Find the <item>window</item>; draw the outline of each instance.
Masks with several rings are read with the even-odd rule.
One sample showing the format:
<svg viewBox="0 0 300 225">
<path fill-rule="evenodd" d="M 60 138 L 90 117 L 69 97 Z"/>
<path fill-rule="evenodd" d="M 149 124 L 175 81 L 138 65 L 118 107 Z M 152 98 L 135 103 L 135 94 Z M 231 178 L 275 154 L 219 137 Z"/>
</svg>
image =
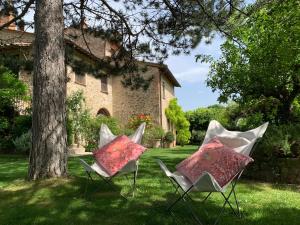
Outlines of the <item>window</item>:
<svg viewBox="0 0 300 225">
<path fill-rule="evenodd" d="M 103 108 L 99 109 L 99 111 L 97 113 L 97 115 L 102 115 L 103 116 L 110 117 L 110 115 L 109 111 L 105 108 Z"/>
<path fill-rule="evenodd" d="M 108 93 L 108 79 L 105 75 L 105 77 L 101 77 L 100 81 L 101 79 L 101 92 Z"/>
<path fill-rule="evenodd" d="M 162 94 L 164 100 L 165 98 L 165 82 L 163 82 L 162 85 Z"/>
<path fill-rule="evenodd" d="M 83 85 L 86 85 L 86 78 L 85 74 L 79 74 L 75 73 L 75 83 Z"/>
</svg>

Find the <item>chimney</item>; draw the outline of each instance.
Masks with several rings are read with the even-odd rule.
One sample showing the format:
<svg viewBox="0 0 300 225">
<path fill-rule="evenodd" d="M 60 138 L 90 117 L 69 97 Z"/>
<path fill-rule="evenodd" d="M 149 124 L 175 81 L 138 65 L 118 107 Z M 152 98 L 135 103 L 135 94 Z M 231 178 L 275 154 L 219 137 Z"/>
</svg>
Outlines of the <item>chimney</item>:
<svg viewBox="0 0 300 225">
<path fill-rule="evenodd" d="M 87 22 L 86 24 L 86 19 L 87 18 L 83 17 L 80 22 L 80 28 L 83 29 L 87 29 L 88 27 Z"/>
<path fill-rule="evenodd" d="M 6 1 L 6 6 L 0 12 L 0 25 L 2 25 L 14 19 L 15 15 L 11 2 L 12 1 Z M 11 23 L 6 29 L 12 30 L 16 30 L 16 23 L 14 22 L 15 23 Z"/>
</svg>

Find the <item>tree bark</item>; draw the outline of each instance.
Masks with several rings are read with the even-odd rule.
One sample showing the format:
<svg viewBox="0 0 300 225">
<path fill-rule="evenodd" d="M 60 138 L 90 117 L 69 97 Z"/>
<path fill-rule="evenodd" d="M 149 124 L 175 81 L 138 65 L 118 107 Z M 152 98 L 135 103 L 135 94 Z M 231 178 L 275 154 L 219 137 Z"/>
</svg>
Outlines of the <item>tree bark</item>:
<svg viewBox="0 0 300 225">
<path fill-rule="evenodd" d="M 67 152 L 66 117 L 66 83 L 64 58 L 65 54 L 63 29 L 64 31 L 63 6 L 63 0 L 36 0 L 35 25 L 35 30 L 34 57 L 35 61 L 34 65 L 33 88 L 32 149 L 30 153 L 28 179 L 33 180 L 44 178 L 59 177 L 67 175 Z"/>
</svg>

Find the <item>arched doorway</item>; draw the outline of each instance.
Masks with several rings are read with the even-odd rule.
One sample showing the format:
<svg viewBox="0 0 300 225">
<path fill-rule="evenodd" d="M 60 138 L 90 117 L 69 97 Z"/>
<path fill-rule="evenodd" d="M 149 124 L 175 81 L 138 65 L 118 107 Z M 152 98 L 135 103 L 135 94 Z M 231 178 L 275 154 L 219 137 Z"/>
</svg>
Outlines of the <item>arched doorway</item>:
<svg viewBox="0 0 300 225">
<path fill-rule="evenodd" d="M 106 108 L 102 108 L 98 110 L 100 111 L 97 112 L 97 115 L 101 115 L 109 117 L 111 116 L 109 112 Z"/>
</svg>

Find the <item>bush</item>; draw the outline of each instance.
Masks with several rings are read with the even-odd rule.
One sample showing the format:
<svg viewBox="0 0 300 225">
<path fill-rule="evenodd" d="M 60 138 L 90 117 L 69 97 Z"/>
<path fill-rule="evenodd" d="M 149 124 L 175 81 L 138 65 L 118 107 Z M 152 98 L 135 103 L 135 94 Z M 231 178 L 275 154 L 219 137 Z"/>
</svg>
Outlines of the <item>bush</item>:
<svg viewBox="0 0 300 225">
<path fill-rule="evenodd" d="M 181 131 L 180 129 L 177 133 L 176 138 L 176 142 L 182 146 L 184 146 L 184 145 L 189 143 L 191 136 L 191 134 L 189 130 L 183 129 Z"/>
<path fill-rule="evenodd" d="M 173 142 L 175 139 L 174 135 L 171 131 L 167 131 L 169 132 L 166 132 L 163 139 L 165 143 L 169 144 Z"/>
<path fill-rule="evenodd" d="M 14 149 L 13 140 L 17 137 L 28 131 L 31 127 L 31 117 L 25 116 L 18 116 L 18 112 L 15 107 L 17 102 L 23 101 L 27 101 L 30 99 L 28 93 L 28 89 L 25 83 L 19 80 L 15 74 L 14 74 L 8 69 L 1 65 L 0 66 L 0 149 L 3 150 L 10 151 Z"/>
<path fill-rule="evenodd" d="M 263 114 L 261 113 L 256 113 L 249 115 L 246 117 L 242 117 L 237 120 L 236 127 L 240 130 L 246 130 L 253 129 L 259 126 L 264 123 L 263 116 Z"/>
<path fill-rule="evenodd" d="M 256 149 L 254 153 L 257 158 L 268 158 L 289 157 L 296 157 L 300 155 L 300 150 L 299 146 L 300 140 L 300 134 L 299 132 L 300 128 L 300 124 L 288 124 L 286 125 L 269 125 L 269 126 L 263 138 L 261 143 L 259 144 L 258 149 Z"/>
<path fill-rule="evenodd" d="M 176 97 L 169 102 L 169 105 L 167 109 L 166 107 L 165 113 L 167 118 L 175 125 L 177 132 L 176 141 L 181 145 L 188 144 L 190 139 L 191 135 L 189 128 L 190 128 L 190 123 L 187 119 L 186 116 L 181 107 L 178 103 Z"/>
<path fill-rule="evenodd" d="M 153 125 L 150 127 L 146 127 L 145 132 L 143 138 L 143 144 L 149 147 L 154 147 L 156 142 L 159 141 L 161 141 L 164 135 L 164 130 L 158 125 Z"/>
<path fill-rule="evenodd" d="M 222 125 L 226 127 L 230 127 L 229 123 L 230 119 L 226 108 L 222 106 L 218 105 L 214 105 L 206 108 L 199 108 L 195 110 L 186 112 L 185 115 L 188 120 L 190 124 L 190 130 L 193 131 L 206 130 L 211 120 L 215 120 L 219 121 Z"/>
<path fill-rule="evenodd" d="M 15 117 L 14 122 L 13 128 L 12 131 L 14 137 L 18 137 L 25 133 L 26 133 L 31 129 L 32 125 L 32 116 L 30 115 L 21 115 L 17 117 Z"/>
<path fill-rule="evenodd" d="M 17 152 L 24 153 L 28 154 L 31 148 L 32 144 L 32 135 L 31 131 L 27 131 L 29 132 L 24 133 L 20 136 L 16 138 L 15 139 L 13 142 L 16 150 Z"/>
<path fill-rule="evenodd" d="M 203 141 L 206 134 L 206 131 L 192 131 L 191 136 L 190 143 L 194 145 L 199 145 L 197 146 L 201 145 L 201 144 Z"/>
<path fill-rule="evenodd" d="M 86 109 L 84 96 L 82 91 L 74 91 L 67 99 L 67 144 L 70 145 L 74 143 L 79 144 L 80 144 L 80 137 L 83 136 L 84 130 L 85 130 L 89 120 L 90 120 L 91 116 L 88 110 Z"/>
<path fill-rule="evenodd" d="M 120 128 L 118 123 L 117 120 L 111 117 L 108 117 L 100 115 L 94 118 L 89 118 L 86 125 L 83 130 L 83 139 L 84 137 L 86 143 L 85 144 L 86 151 L 90 151 L 96 149 L 98 144 L 100 127 L 102 123 L 106 124 L 114 134 L 119 134 L 120 132 Z"/>
<path fill-rule="evenodd" d="M 145 122 L 147 126 L 147 127 L 151 127 L 152 125 L 152 119 L 150 115 L 144 114 L 140 114 L 136 115 L 132 115 L 128 122 L 127 127 L 131 129 L 137 129 L 139 127 L 141 123 Z"/>
</svg>

